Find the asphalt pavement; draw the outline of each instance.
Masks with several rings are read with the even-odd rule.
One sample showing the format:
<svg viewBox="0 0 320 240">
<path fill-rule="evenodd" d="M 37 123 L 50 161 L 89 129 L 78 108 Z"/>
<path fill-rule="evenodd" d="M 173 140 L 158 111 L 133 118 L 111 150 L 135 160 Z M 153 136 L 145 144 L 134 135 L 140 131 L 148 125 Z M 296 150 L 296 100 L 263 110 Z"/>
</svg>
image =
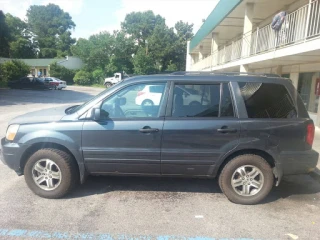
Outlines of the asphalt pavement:
<svg viewBox="0 0 320 240">
<path fill-rule="evenodd" d="M 199 179 L 187 179 L 136 177 L 89 177 L 86 182 L 65 198 L 57 200 L 44 199 L 34 195 L 27 187 L 23 176 L 19 177 L 6 166 L 0 163 L 0 239 L 158 239 L 195 239 L 199 240 L 226 239 L 320 239 L 320 180 L 308 175 L 285 177 L 279 187 L 275 187 L 265 201 L 260 204 L 252 206 L 237 205 L 229 202 L 221 192 L 215 180 Z M 102 90 L 101 88 L 69 87 L 65 90 L 59 91 L 41 91 L 0 89 L 0 138 L 4 137 L 8 121 L 15 116 L 31 111 L 62 105 L 76 104 L 87 100 Z"/>
</svg>

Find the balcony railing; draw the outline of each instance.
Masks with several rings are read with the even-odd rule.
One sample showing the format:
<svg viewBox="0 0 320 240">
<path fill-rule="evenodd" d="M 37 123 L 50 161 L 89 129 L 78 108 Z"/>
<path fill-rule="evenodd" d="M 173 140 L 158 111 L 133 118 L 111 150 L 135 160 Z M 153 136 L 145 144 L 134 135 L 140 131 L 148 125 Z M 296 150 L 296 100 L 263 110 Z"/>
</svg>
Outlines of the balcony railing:
<svg viewBox="0 0 320 240">
<path fill-rule="evenodd" d="M 261 28 L 254 29 L 255 31 L 245 34 L 239 38 L 234 39 L 228 44 L 220 48 L 209 56 L 192 65 L 192 70 L 210 70 L 211 68 L 241 59 L 271 51 L 298 43 L 313 38 L 320 36 L 320 5 L 319 0 L 316 0 L 308 4 L 287 15 L 279 31 L 276 31 L 271 28 L 271 23 Z"/>
</svg>

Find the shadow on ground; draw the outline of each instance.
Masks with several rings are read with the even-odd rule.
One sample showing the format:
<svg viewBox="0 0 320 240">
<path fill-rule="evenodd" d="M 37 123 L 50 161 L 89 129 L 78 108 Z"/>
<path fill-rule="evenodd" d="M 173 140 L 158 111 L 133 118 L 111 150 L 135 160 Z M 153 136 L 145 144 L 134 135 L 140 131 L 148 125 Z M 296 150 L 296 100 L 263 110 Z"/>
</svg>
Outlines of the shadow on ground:
<svg viewBox="0 0 320 240">
<path fill-rule="evenodd" d="M 66 198 L 76 198 L 93 195 L 102 194 L 119 191 L 145 191 L 165 193 L 169 194 L 178 192 L 183 193 L 218 193 L 223 196 L 216 179 L 195 179 L 173 178 L 163 178 L 141 177 L 131 177 L 97 176 L 90 176 L 84 184 L 80 186 Z M 310 195 L 320 192 L 320 183 L 312 178 L 308 175 L 300 175 L 298 176 L 292 176 L 284 178 L 279 187 L 274 187 L 272 191 L 266 199 L 260 204 L 265 204 L 296 195 Z"/>
</svg>

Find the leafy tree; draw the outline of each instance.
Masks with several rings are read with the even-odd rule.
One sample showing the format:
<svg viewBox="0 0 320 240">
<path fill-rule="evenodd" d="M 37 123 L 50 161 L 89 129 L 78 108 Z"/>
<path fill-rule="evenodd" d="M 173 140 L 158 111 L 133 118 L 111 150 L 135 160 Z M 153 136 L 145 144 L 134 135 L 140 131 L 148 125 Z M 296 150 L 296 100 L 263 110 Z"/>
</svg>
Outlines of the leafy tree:
<svg viewBox="0 0 320 240">
<path fill-rule="evenodd" d="M 145 49 L 140 47 L 137 52 L 133 59 L 134 71 L 134 73 L 140 75 L 153 74 L 158 72 L 154 59 L 149 55 L 146 54 Z"/>
<path fill-rule="evenodd" d="M 3 64 L 0 64 L 0 87 L 2 84 L 1 83 L 5 82 L 6 81 L 4 77 L 4 70 L 5 72 Z"/>
<path fill-rule="evenodd" d="M 145 47 L 146 43 L 146 40 L 153 34 L 154 30 L 154 28 L 158 25 L 165 25 L 165 19 L 159 15 L 155 15 L 152 11 L 148 10 L 150 11 L 140 12 L 133 12 L 129 14 L 126 15 L 125 20 L 121 24 L 123 31 L 130 35 L 138 42 L 139 46 Z"/>
<path fill-rule="evenodd" d="M 178 39 L 174 32 L 172 28 L 169 28 L 166 26 L 159 25 L 155 27 L 154 32 L 149 38 L 148 41 L 148 54 L 150 54 L 152 58 L 156 61 L 157 67 L 160 71 L 164 71 L 170 63 L 171 61 L 175 61 L 176 59 L 176 53 L 175 44 L 178 40 Z"/>
<path fill-rule="evenodd" d="M 50 76 L 52 76 L 68 82 L 70 84 L 74 83 L 73 82 L 73 79 L 75 75 L 75 71 L 73 70 L 68 69 L 63 66 L 59 65 L 56 62 L 50 65 Z"/>
<path fill-rule="evenodd" d="M 10 60 L 12 61 L 7 61 L 1 65 L 1 75 L 2 81 L 9 81 L 16 80 L 22 77 L 28 75 L 26 74 L 30 73 L 30 66 L 21 61 L 17 60 Z"/>
<path fill-rule="evenodd" d="M 89 62 L 90 64 L 90 57 L 89 57 L 92 47 L 89 40 L 83 38 L 79 38 L 75 45 L 71 46 L 71 51 L 73 55 L 77 56 L 82 59 L 83 62 L 88 64 Z"/>
<path fill-rule="evenodd" d="M 111 53 L 112 55 L 110 56 L 108 65 L 106 67 L 106 72 L 108 76 L 112 76 L 115 72 L 119 72 L 124 71 L 127 73 L 133 73 L 132 55 L 135 53 L 136 49 L 135 43 L 133 38 L 128 36 L 122 31 L 114 31 L 113 36 L 113 41 Z"/>
<path fill-rule="evenodd" d="M 193 31 L 193 24 L 189 24 L 182 21 L 180 21 L 175 24 L 175 29 L 177 33 L 179 40 L 177 41 L 175 46 L 177 59 L 176 60 L 178 70 L 182 71 L 185 70 L 186 62 L 186 58 L 187 50 L 186 52 L 187 45 L 187 41 L 192 40 L 190 39 L 194 36 Z"/>
<path fill-rule="evenodd" d="M 101 69 L 105 74 L 110 76 L 114 74 L 114 72 L 125 71 L 129 73 L 133 72 L 132 56 L 135 52 L 136 47 L 133 38 L 129 37 L 123 32 L 119 31 L 115 31 L 112 35 L 108 32 L 101 32 L 97 34 L 90 36 L 88 40 L 84 39 L 79 39 L 75 45 L 71 47 L 72 54 L 79 57 L 83 60 L 86 65 L 86 70 L 90 71 L 94 71 L 96 69 Z"/>
<path fill-rule="evenodd" d="M 194 24 L 189 24 L 182 21 L 180 21 L 175 24 L 175 28 L 177 32 L 177 34 L 180 40 L 185 42 L 186 43 L 194 36 L 193 32 L 193 28 Z"/>
<path fill-rule="evenodd" d="M 65 56 L 71 54 L 70 50 L 70 46 L 75 43 L 75 39 L 71 38 L 71 34 L 70 30 L 75 28 L 75 24 L 72 20 L 71 16 L 67 13 L 63 11 L 60 7 L 54 4 L 49 4 L 45 6 L 41 5 L 32 5 L 27 11 L 28 24 L 31 30 L 36 36 L 35 38 L 39 45 L 40 50 L 39 55 L 40 58 L 50 58 L 60 56 Z"/>
<path fill-rule="evenodd" d="M 76 44 L 71 47 L 72 54 L 81 58 L 86 63 L 85 72 L 92 72 L 92 78 L 94 82 L 98 82 L 106 76 L 111 76 L 116 72 L 124 71 L 128 73 L 143 74 L 150 74 L 165 71 L 177 71 L 185 69 L 185 63 L 187 42 L 193 35 L 193 25 L 180 21 L 175 24 L 175 28 L 169 28 L 165 23 L 165 19 L 159 15 L 155 15 L 151 10 L 144 12 L 133 12 L 127 15 L 124 21 L 121 25 L 122 27 L 120 31 L 114 31 L 112 34 L 108 32 L 103 32 L 90 36 L 89 39 L 79 39 Z M 82 77 L 83 73 L 79 73 Z"/>
<path fill-rule="evenodd" d="M 29 30 L 26 23 L 19 18 L 13 16 L 7 12 L 6 17 L 6 22 L 8 26 L 10 35 L 10 57 L 13 58 L 33 58 L 36 56 L 36 52 L 37 44 L 32 39 L 32 34 Z"/>
<path fill-rule="evenodd" d="M 160 71 L 165 71 L 169 69 L 184 70 L 185 68 L 185 64 L 187 41 L 190 40 L 193 35 L 192 31 L 194 26 L 180 21 L 175 24 L 175 29 L 168 27 L 165 23 L 165 19 L 158 15 L 156 15 L 151 11 L 147 11 L 145 12 L 133 12 L 127 15 L 122 25 L 122 30 L 128 35 L 133 36 L 139 48 L 145 48 L 147 53 L 153 61 L 154 65 L 152 67 Z M 135 58 L 139 55 L 139 60 L 134 60 L 134 68 L 136 73 L 137 63 L 138 62 L 142 61 L 142 55 L 136 54 Z M 149 72 L 147 70 L 141 72 Z"/>
<path fill-rule="evenodd" d="M 105 73 L 102 69 L 97 69 L 93 71 L 92 74 L 93 83 L 102 84 L 104 83 Z"/>
<path fill-rule="evenodd" d="M 170 72 L 178 71 L 179 70 L 176 64 L 172 63 L 170 63 L 167 67 L 167 69 L 166 70 Z"/>
<path fill-rule="evenodd" d="M 92 84 L 92 77 L 91 73 L 83 70 L 81 70 L 76 73 L 74 78 L 74 82 L 80 85 L 88 85 Z"/>
<path fill-rule="evenodd" d="M 84 39 L 79 39 L 75 46 L 71 46 L 71 50 L 74 55 L 80 57 L 84 62 L 89 70 L 91 71 L 97 68 L 103 69 L 104 70 L 106 66 L 109 62 L 109 59 L 112 53 L 112 47 L 114 40 L 111 34 L 107 32 L 101 32 L 101 33 L 90 36 L 88 40 Z"/>
<path fill-rule="evenodd" d="M 5 16 L 3 12 L 0 9 L 0 57 L 9 57 L 9 40 L 10 36 L 9 29 L 5 20 Z"/>
</svg>

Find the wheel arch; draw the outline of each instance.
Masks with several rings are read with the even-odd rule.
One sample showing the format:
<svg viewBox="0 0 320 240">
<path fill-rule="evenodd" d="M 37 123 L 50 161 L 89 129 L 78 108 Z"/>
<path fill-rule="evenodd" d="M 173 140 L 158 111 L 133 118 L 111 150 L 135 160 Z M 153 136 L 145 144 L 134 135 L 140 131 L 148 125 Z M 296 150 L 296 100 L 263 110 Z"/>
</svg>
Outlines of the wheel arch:
<svg viewBox="0 0 320 240">
<path fill-rule="evenodd" d="M 60 144 L 52 142 L 37 142 L 28 147 L 24 152 L 21 157 L 20 162 L 20 168 L 22 173 L 23 173 L 26 163 L 30 156 L 36 152 L 37 151 L 44 148 L 51 148 L 60 150 L 65 152 L 69 154 L 75 162 L 78 167 L 78 171 L 80 176 L 80 182 L 83 183 L 85 179 L 86 175 L 84 165 L 79 162 L 76 157 L 75 154 L 73 154 L 71 150 L 64 146 Z"/>
<path fill-rule="evenodd" d="M 237 156 L 241 155 L 250 154 L 257 155 L 265 159 L 272 169 L 276 167 L 276 163 L 275 159 L 272 155 L 265 151 L 258 149 L 242 149 L 234 152 L 225 157 L 223 161 L 221 163 L 217 171 L 216 175 L 218 178 L 220 174 L 225 165 Z"/>
</svg>

